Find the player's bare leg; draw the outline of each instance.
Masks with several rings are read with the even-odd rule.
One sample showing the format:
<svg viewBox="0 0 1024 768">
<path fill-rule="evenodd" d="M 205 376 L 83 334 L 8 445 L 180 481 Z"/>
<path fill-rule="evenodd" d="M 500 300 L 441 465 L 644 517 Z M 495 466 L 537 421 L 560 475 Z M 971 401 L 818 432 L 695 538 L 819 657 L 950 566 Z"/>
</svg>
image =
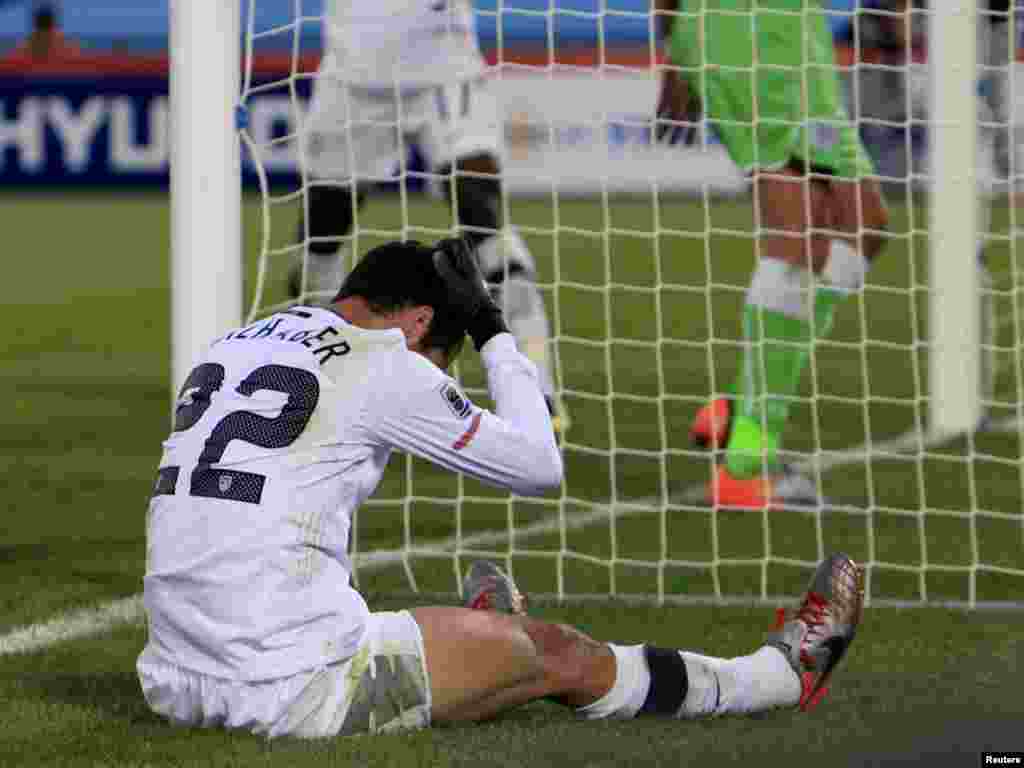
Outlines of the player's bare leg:
<svg viewBox="0 0 1024 768">
<path fill-rule="evenodd" d="M 488 718 L 531 701 L 556 695 L 564 696 L 568 706 L 582 707 L 600 699 L 614 684 L 616 671 L 615 657 L 606 645 L 595 642 L 571 628 L 516 615 L 461 608 L 425 608 L 412 611 L 422 633 L 432 697 L 432 719 L 438 722 L 474 721 Z"/>
<path fill-rule="evenodd" d="M 743 334 L 747 342 L 737 379 L 735 403 L 715 406 L 729 412 L 714 414 L 716 421 L 728 424 L 728 436 L 717 434 L 710 441 L 725 445 L 725 459 L 711 482 L 707 496 L 713 504 L 746 508 L 761 508 L 783 497 L 791 502 L 812 503 L 816 489 L 802 477 L 786 473 L 778 457 L 783 429 L 788 419 L 791 397 L 795 394 L 813 337 L 809 293 L 813 288 L 813 275 L 821 272 L 829 257 L 827 193 L 823 183 L 809 179 L 802 169 L 794 166 L 756 174 L 754 183 L 759 259 L 748 292 L 743 317 Z"/>
<path fill-rule="evenodd" d="M 690 434 L 699 444 L 726 448 L 725 461 L 712 481 L 708 495 L 713 504 L 757 509 L 782 503 L 816 503 L 816 490 L 808 480 L 787 470 L 777 456 L 791 405 L 814 340 L 828 335 L 836 307 L 846 297 L 860 290 L 870 263 L 884 247 L 888 215 L 876 181 L 847 181 L 805 172 L 800 167 L 792 167 L 756 176 L 760 259 L 749 289 L 744 314 L 744 336 L 748 343 L 736 387 L 737 401 L 717 400 L 699 413 Z"/>
<path fill-rule="evenodd" d="M 492 287 L 520 350 L 537 366 L 541 379 L 541 388 L 551 410 L 557 430 L 567 428 L 565 409 L 556 407 L 555 386 L 550 341 L 550 326 L 542 295 L 536 283 L 536 264 L 525 243 L 515 229 L 505 225 L 499 161 L 489 152 L 458 158 L 454 174 L 448 169 L 442 169 L 442 175 L 450 177 L 447 195 L 463 234 L 474 245 L 485 278 Z"/>
<path fill-rule="evenodd" d="M 588 718 L 657 715 L 682 718 L 751 713 L 781 707 L 810 706 L 822 696 L 833 671 L 852 641 L 862 613 L 862 571 L 845 555 L 833 555 L 816 569 L 807 594 L 797 611 L 751 655 L 730 659 L 643 645 L 629 646 L 601 643 L 570 627 L 497 611 L 434 607 L 413 612 L 423 634 L 435 722 L 485 719 L 539 698 L 555 699 Z"/>
</svg>

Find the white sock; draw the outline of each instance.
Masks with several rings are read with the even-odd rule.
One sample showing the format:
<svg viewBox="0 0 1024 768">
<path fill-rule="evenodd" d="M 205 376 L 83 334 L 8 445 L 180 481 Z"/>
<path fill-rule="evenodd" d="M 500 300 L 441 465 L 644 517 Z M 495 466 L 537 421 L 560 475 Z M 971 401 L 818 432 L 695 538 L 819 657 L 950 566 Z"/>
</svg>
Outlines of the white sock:
<svg viewBox="0 0 1024 768">
<path fill-rule="evenodd" d="M 476 250 L 484 277 L 502 272 L 505 276 L 500 283 L 500 300 L 508 327 L 516 339 L 519 350 L 538 367 L 542 392 L 547 398 L 554 395 L 554 380 L 549 351 L 550 327 L 542 295 L 536 283 L 534 261 L 521 237 L 512 229 L 506 229 L 482 241 Z"/>
<path fill-rule="evenodd" d="M 812 316 L 812 304 L 810 286 L 810 275 L 807 270 L 791 265 L 783 260 L 772 258 L 763 258 L 758 261 L 747 294 L 746 303 L 751 306 L 758 307 L 782 314 L 787 317 L 808 321 Z"/>
<path fill-rule="evenodd" d="M 627 719 L 634 717 L 643 705 L 649 691 L 651 679 L 650 672 L 645 658 L 643 645 L 625 646 L 608 644 L 616 659 L 616 679 L 614 685 L 601 699 L 577 710 L 577 713 L 589 719 L 598 719 L 612 717 Z"/>
<path fill-rule="evenodd" d="M 536 273 L 536 266 L 533 258 L 522 238 L 514 228 L 507 228 L 484 239 L 477 247 L 477 254 L 481 269 L 486 278 L 488 274 L 518 266 L 531 276 Z"/>
<path fill-rule="evenodd" d="M 502 294 L 506 321 L 510 330 L 516 338 L 518 349 L 538 368 L 542 393 L 547 397 L 554 396 L 554 382 L 548 346 L 550 337 L 549 324 L 540 290 L 532 279 L 513 277 L 505 280 L 502 286 Z"/>
<path fill-rule="evenodd" d="M 688 688 L 680 717 L 687 718 L 724 714 L 744 714 L 798 705 L 802 689 L 800 681 L 782 653 L 774 647 L 765 646 L 751 655 L 729 659 L 715 658 L 687 652 L 681 652 L 687 668 Z"/>
<path fill-rule="evenodd" d="M 863 287 L 869 267 L 869 263 L 860 251 L 843 239 L 832 239 L 830 245 L 829 258 L 821 275 L 822 279 L 834 289 L 846 294 L 858 293 Z"/>
</svg>

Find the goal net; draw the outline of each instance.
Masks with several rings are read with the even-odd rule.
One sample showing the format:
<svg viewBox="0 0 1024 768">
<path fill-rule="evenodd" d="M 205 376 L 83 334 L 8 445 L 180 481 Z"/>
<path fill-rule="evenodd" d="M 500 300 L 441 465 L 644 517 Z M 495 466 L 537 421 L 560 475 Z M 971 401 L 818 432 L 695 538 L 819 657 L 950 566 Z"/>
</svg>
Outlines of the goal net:
<svg viewBox="0 0 1024 768">
<path fill-rule="evenodd" d="M 755 511 L 710 506 L 705 491 L 721 455 L 692 446 L 688 435 L 695 413 L 713 397 L 731 395 L 743 352 L 742 308 L 760 246 L 749 181 L 730 161 L 711 123 L 696 119 L 690 144 L 668 147 L 652 140 L 652 121 L 665 59 L 647 0 L 478 0 L 474 13 L 490 88 L 500 104 L 504 212 L 532 253 L 552 328 L 551 352 L 560 407 L 570 422 L 561 437 L 567 477 L 561 492 L 537 499 L 511 497 L 408 456 L 395 456 L 378 494 L 357 513 L 351 542 L 359 587 L 366 592 L 455 593 L 469 561 L 488 556 L 509 567 L 525 592 L 576 600 L 592 596 L 671 602 L 771 601 L 801 592 L 812 567 L 830 551 L 843 550 L 867 566 L 866 591 L 871 603 L 954 603 L 972 606 L 1019 601 L 1024 589 L 1022 291 L 1017 208 L 1019 89 L 1014 19 L 990 20 L 983 1 L 976 18 L 944 3 L 913 9 L 902 41 L 868 39 L 871 23 L 883 34 L 905 20 L 894 4 L 834 3 L 826 18 L 836 34 L 836 64 L 854 120 L 882 181 L 891 217 L 885 248 L 868 275 L 866 287 L 840 306 L 832 333 L 816 342 L 790 410 L 782 457 L 814 483 L 817 503 Z M 243 203 L 246 313 L 253 318 L 290 303 L 289 274 L 308 270 L 310 237 L 302 222 L 313 178 L 303 156 L 305 117 L 323 52 L 324 7 L 322 2 L 245 0 L 240 126 L 250 190 Z M 398 238 L 435 239 L 457 232 L 455 217 L 438 192 L 440 180 L 409 134 L 387 180 L 364 179 L 369 201 L 358 210 L 342 251 L 347 264 L 374 244 Z M 478 357 L 465 352 L 455 373 L 478 403 L 489 404 Z M 924 50 L 961 50 L 951 66 L 929 68 Z M 983 26 L 977 59 L 962 52 Z M 818 0 L 808 0 L 797 14 L 822 14 Z"/>
</svg>

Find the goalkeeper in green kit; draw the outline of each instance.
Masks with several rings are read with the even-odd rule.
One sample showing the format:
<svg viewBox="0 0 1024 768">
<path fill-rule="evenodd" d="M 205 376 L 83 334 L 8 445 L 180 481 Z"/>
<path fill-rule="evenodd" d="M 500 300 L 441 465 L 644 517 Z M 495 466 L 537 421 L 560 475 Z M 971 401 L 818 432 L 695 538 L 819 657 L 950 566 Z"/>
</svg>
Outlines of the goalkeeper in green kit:
<svg viewBox="0 0 1024 768">
<path fill-rule="evenodd" d="M 818 0 L 655 0 L 667 51 L 658 109 L 657 138 L 673 142 L 693 128 L 691 117 L 699 104 L 733 161 L 752 178 L 759 257 L 747 292 L 742 322 L 744 342 L 734 397 L 715 399 L 698 413 L 690 435 L 700 445 L 724 449 L 724 457 L 708 488 L 708 502 L 717 505 L 751 509 L 817 501 L 813 483 L 789 470 L 779 458 L 781 440 L 813 342 L 827 335 L 839 303 L 862 290 L 868 267 L 884 246 L 888 215 L 873 168 L 841 100 L 841 88 L 835 68 L 832 38 Z"/>
</svg>

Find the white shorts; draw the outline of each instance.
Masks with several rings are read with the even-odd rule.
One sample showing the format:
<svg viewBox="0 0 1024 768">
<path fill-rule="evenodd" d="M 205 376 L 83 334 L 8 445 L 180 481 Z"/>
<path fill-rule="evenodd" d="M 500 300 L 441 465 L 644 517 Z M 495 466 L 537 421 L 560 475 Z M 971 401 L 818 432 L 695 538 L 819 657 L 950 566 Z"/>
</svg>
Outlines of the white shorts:
<svg viewBox="0 0 1024 768">
<path fill-rule="evenodd" d="M 408 611 L 370 613 L 365 636 L 354 658 L 282 679 L 253 683 L 210 677 L 141 656 L 137 666 L 144 695 L 152 711 L 179 725 L 241 729 L 271 738 L 282 736 L 317 738 L 427 727 L 430 721 L 430 689 L 425 665 L 422 638 L 418 625 Z"/>
<path fill-rule="evenodd" d="M 484 153 L 500 156 L 502 123 L 498 104 L 486 81 L 481 78 L 458 81 L 443 85 L 405 89 L 350 84 L 328 73 L 337 72 L 334 54 L 327 54 L 321 64 L 304 128 L 305 170 L 317 178 L 345 181 L 351 180 L 377 182 L 391 180 L 394 169 L 404 161 L 407 141 L 418 143 L 430 170 L 436 170 L 453 163 L 456 159 Z"/>
</svg>

